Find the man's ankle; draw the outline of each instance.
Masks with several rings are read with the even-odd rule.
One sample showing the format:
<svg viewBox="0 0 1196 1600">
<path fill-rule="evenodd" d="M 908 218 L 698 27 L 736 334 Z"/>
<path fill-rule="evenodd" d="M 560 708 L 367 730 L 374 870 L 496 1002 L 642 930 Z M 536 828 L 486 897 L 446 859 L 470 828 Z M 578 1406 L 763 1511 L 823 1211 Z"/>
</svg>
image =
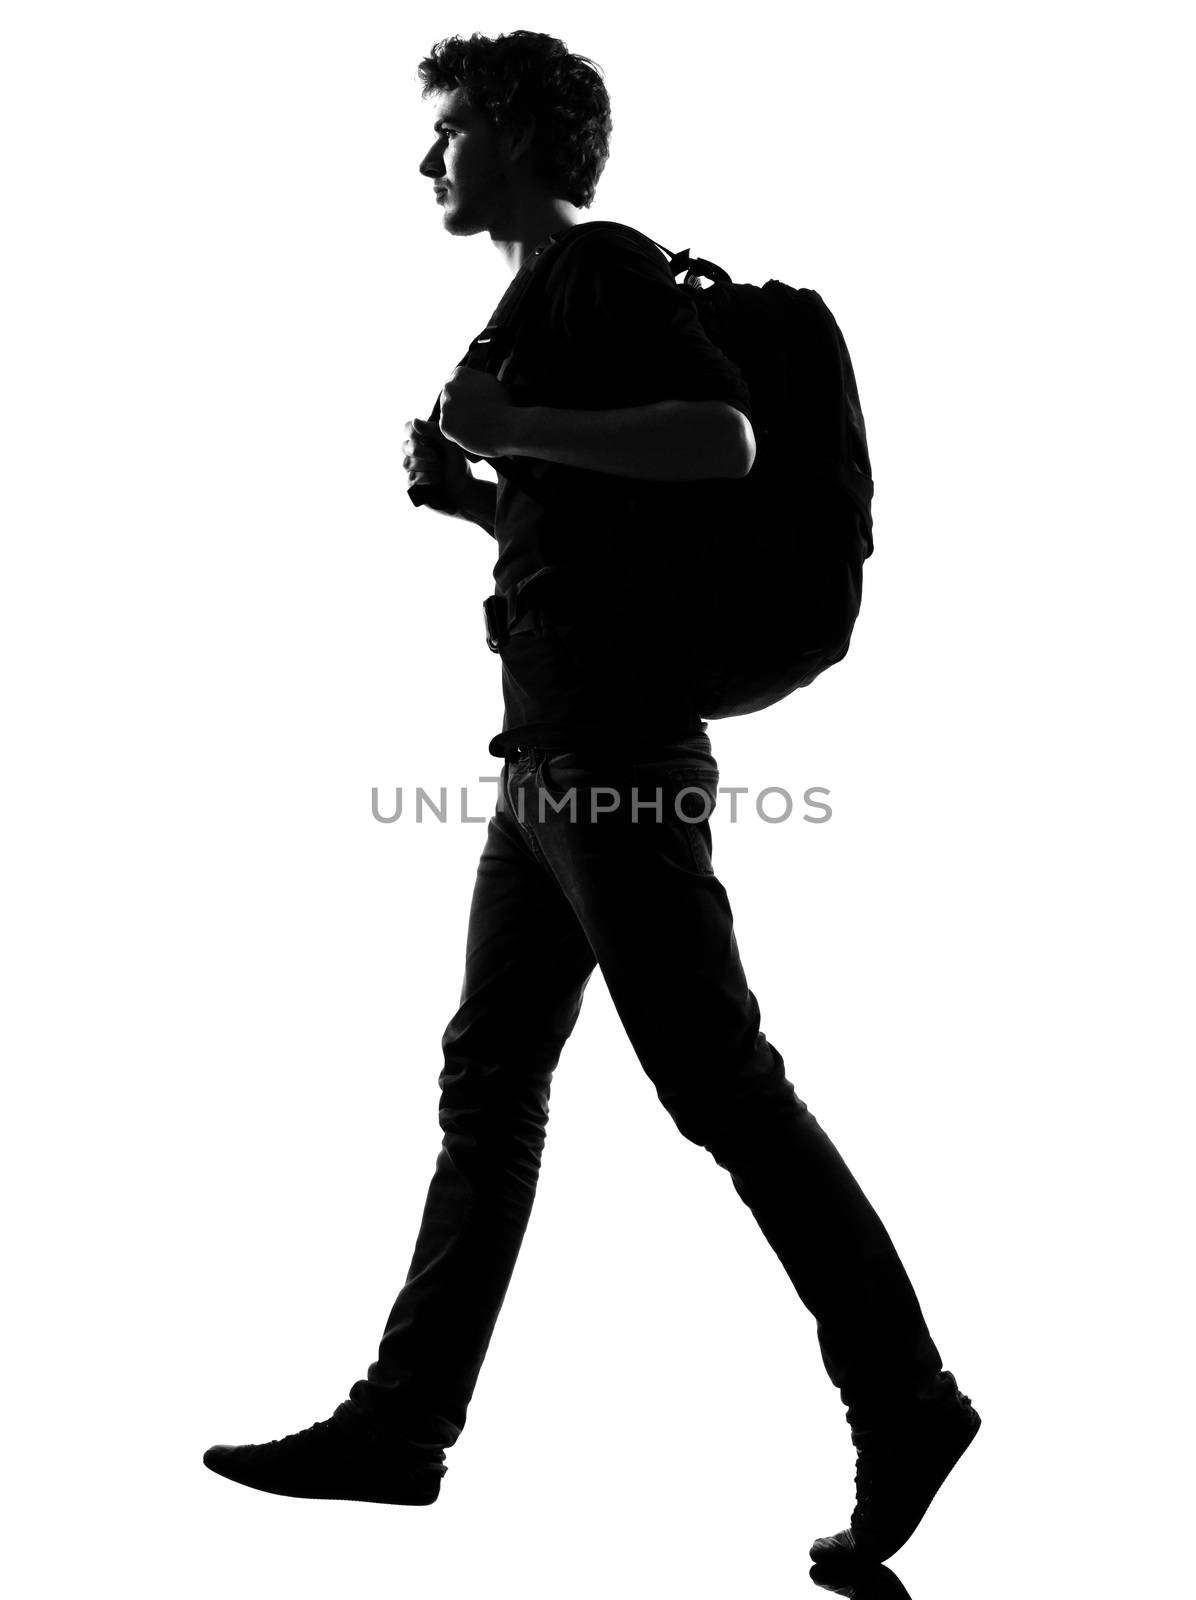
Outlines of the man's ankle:
<svg viewBox="0 0 1196 1600">
<path fill-rule="evenodd" d="M 367 1408 L 350 1397 L 339 1404 L 334 1413 L 334 1418 L 344 1431 L 382 1449 L 392 1448 L 419 1465 L 443 1467 L 445 1459 L 444 1447 L 414 1439 L 410 1431 L 380 1412 Z"/>
<path fill-rule="evenodd" d="M 917 1423 L 921 1419 L 940 1411 L 949 1412 L 968 1404 L 952 1372 L 942 1371 L 937 1374 L 919 1379 L 895 1391 L 891 1390 L 882 1395 L 858 1399 L 847 1407 L 847 1420 L 854 1440 L 859 1441 L 872 1436 L 878 1431 Z"/>
</svg>

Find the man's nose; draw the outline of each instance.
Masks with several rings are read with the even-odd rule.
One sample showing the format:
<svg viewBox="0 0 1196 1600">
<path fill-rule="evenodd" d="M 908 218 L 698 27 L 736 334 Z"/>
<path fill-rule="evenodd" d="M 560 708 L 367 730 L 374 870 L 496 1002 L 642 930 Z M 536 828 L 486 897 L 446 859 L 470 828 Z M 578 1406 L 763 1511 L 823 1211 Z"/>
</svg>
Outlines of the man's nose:
<svg viewBox="0 0 1196 1600">
<path fill-rule="evenodd" d="M 437 147 L 434 146 L 424 157 L 419 166 L 420 175 L 433 178 L 443 176 L 443 164 L 440 160 L 437 153 Z"/>
</svg>

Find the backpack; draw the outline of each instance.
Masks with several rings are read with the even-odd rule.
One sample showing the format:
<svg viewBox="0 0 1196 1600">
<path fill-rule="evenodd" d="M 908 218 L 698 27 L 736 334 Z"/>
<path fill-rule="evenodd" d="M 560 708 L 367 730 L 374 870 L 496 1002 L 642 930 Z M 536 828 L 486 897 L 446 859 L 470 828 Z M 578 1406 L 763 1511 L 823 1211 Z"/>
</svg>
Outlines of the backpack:
<svg viewBox="0 0 1196 1600">
<path fill-rule="evenodd" d="M 703 527 L 695 542 L 697 577 L 685 602 L 696 647 L 692 663 L 694 705 L 703 719 L 727 718 L 766 708 L 812 680 L 846 655 L 862 598 L 862 564 L 873 551 L 871 503 L 874 489 L 865 429 L 851 360 L 840 329 L 819 294 L 771 279 L 762 286 L 734 283 L 724 269 L 685 250 L 677 255 L 648 240 L 666 256 L 674 278 L 682 273 L 707 336 L 739 370 L 749 391 L 758 454 L 746 478 L 705 480 Z M 520 324 L 550 261 L 590 228 L 610 228 L 647 238 L 622 224 L 594 221 L 557 234 L 513 281 L 492 322 L 472 343 L 463 363 L 498 374 L 515 349 Z M 420 484 L 407 491 L 415 504 L 437 504 L 437 488 Z M 517 472 L 522 463 L 502 463 Z"/>
</svg>

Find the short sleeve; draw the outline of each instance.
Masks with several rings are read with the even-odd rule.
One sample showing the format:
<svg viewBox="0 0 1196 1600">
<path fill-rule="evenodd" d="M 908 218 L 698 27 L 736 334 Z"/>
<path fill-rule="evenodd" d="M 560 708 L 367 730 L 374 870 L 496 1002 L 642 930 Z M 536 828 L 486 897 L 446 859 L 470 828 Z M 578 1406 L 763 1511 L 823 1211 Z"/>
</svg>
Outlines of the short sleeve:
<svg viewBox="0 0 1196 1600">
<path fill-rule="evenodd" d="M 751 420 L 750 395 L 741 373 L 707 335 L 692 296 L 673 279 L 663 254 L 648 241 L 629 234 L 598 228 L 565 250 L 548 286 L 555 328 L 569 359 L 592 375 L 607 404 L 627 406 L 669 399 L 725 401 Z"/>
</svg>

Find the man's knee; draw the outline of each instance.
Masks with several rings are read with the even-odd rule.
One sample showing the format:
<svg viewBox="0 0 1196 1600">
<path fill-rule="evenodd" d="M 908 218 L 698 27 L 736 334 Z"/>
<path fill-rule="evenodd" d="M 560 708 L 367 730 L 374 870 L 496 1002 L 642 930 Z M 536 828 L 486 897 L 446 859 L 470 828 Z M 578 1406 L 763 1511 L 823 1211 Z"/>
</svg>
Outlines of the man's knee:
<svg viewBox="0 0 1196 1600">
<path fill-rule="evenodd" d="M 684 1137 L 718 1155 L 743 1144 L 750 1148 L 809 1121 L 809 1113 L 779 1064 L 772 1070 L 748 1073 L 740 1076 L 708 1075 L 690 1079 L 682 1085 L 657 1086 L 658 1097 Z"/>
</svg>

